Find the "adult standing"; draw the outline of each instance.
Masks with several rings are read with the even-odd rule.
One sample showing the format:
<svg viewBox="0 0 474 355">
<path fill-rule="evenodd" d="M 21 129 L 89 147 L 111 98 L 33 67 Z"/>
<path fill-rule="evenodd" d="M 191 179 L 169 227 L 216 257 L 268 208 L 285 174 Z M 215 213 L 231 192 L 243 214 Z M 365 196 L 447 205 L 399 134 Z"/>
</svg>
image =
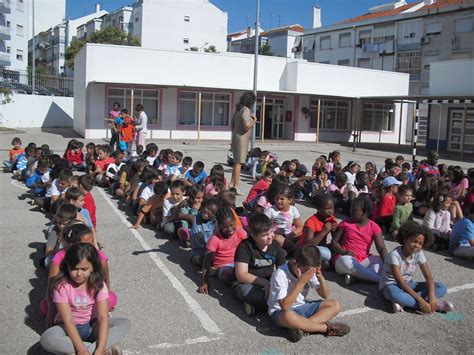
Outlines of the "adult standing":
<svg viewBox="0 0 474 355">
<path fill-rule="evenodd" d="M 147 128 L 148 119 L 142 104 L 137 104 L 135 108 L 135 109 L 137 113 L 137 117 L 135 123 L 135 129 L 136 133 L 135 142 L 135 150 L 140 144 L 144 149 L 145 147 L 146 138 L 147 132 Z"/>
<path fill-rule="evenodd" d="M 111 137 L 110 142 L 109 144 L 113 151 L 115 150 L 115 146 L 118 142 L 119 126 L 115 121 L 120 116 L 121 112 L 120 110 L 121 106 L 118 102 L 114 102 L 113 105 L 112 109 L 109 113 L 108 119 L 109 125 L 111 128 Z"/>
<path fill-rule="evenodd" d="M 231 181 L 228 188 L 235 188 L 237 194 L 241 196 L 241 194 L 238 188 L 240 175 L 243 163 L 245 164 L 247 155 L 249 148 L 249 141 L 252 133 L 252 129 L 256 122 L 256 116 L 252 113 L 251 108 L 254 104 L 256 99 L 255 95 L 251 92 L 245 92 L 241 97 L 239 102 L 236 107 L 236 110 L 231 120 L 232 136 L 231 150 L 233 154 L 234 163 L 232 173 Z"/>
</svg>

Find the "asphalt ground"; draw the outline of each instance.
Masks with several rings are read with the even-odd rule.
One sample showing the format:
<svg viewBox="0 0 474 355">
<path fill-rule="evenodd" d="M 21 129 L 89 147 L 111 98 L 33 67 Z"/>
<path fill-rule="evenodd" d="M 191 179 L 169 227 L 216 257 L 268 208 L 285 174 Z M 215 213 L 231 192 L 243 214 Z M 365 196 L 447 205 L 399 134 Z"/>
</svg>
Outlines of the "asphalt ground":
<svg viewBox="0 0 474 355">
<path fill-rule="evenodd" d="M 286 333 L 273 325 L 265 312 L 253 317 L 246 316 L 240 303 L 234 299 L 228 287 L 212 278 L 210 296 L 201 295 L 196 292 L 200 279 L 199 271 L 189 263 L 189 251 L 181 248 L 177 241 L 164 238 L 146 226 L 135 231 L 129 228 L 132 218 L 127 209 L 102 189 L 94 188 L 93 193 L 97 206 L 98 233 L 109 259 L 112 290 L 118 294 L 118 306 L 111 316 L 129 318 L 132 323 L 132 331 L 122 344 L 125 354 L 186 353 L 237 353 L 268 354 L 291 353 L 414 353 L 472 353 L 474 348 L 472 336 L 474 309 L 473 305 L 474 285 L 474 262 L 450 257 L 446 252 L 425 252 L 436 281 L 445 282 L 451 292 L 445 297 L 455 303 L 456 311 L 448 314 L 421 315 L 411 312 L 392 314 L 390 305 L 379 296 L 377 284 L 357 283 L 344 287 L 343 278 L 332 271 L 324 273 L 330 285 L 332 299 L 340 299 L 344 311 L 336 318 L 351 325 L 351 333 L 343 338 L 328 338 L 318 335 L 305 337 L 297 344 L 290 343 L 285 337 Z M 1 296 L 0 313 L 3 325 L 0 331 L 0 354 L 40 354 L 39 338 L 44 329 L 44 321 L 39 314 L 39 302 L 45 293 L 46 273 L 38 264 L 45 241 L 43 231 L 49 220 L 31 204 L 26 189 L 7 174 L 0 174 L 1 262 Z M 309 144 L 269 143 L 266 147 L 276 152 L 281 160 L 295 157 L 310 167 L 318 154 L 341 148 L 344 162 L 356 158 L 361 161 L 372 160 L 382 163 L 386 156 L 395 156 L 398 152 L 359 151 L 355 154 L 335 144 Z M 225 162 L 228 143 L 204 142 L 200 144 L 176 142 L 158 142 L 160 148 L 170 147 L 204 161 L 207 167 Z M 53 150 L 62 152 L 72 134 L 65 132 L 41 132 L 33 130 L 22 134 L 0 134 L 1 158 L 5 159 L 11 138 L 18 135 L 25 142 L 49 143 Z M 315 210 L 309 206 L 297 204 L 304 220 Z M 387 240 L 387 249 L 392 250 L 397 244 Z M 251 185 L 244 181 L 241 189 L 247 192 Z M 225 167 L 229 177 L 231 168 Z M 309 298 L 317 298 L 312 291 Z M 417 280 L 423 280 L 419 272 Z"/>
</svg>

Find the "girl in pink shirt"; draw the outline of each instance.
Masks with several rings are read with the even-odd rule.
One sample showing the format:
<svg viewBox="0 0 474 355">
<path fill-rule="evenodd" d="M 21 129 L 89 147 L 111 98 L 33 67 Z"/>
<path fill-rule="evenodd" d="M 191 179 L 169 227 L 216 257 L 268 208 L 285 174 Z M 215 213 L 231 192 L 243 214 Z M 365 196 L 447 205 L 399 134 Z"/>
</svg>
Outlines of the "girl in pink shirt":
<svg viewBox="0 0 474 355">
<path fill-rule="evenodd" d="M 45 350 L 55 353 L 91 353 L 102 354 L 106 351 L 112 351 L 112 347 L 117 345 L 126 335 L 130 328 L 130 321 L 124 318 L 109 318 L 108 311 L 108 301 L 109 295 L 102 266 L 100 262 L 98 252 L 91 243 L 77 243 L 68 248 L 60 268 L 60 272 L 53 280 L 50 287 L 50 295 L 57 311 L 53 327 L 49 328 L 42 334 L 40 342 Z"/>
<path fill-rule="evenodd" d="M 338 274 L 345 276 L 345 284 L 349 285 L 353 282 L 355 278 L 372 282 L 378 283 L 383 262 L 387 254 L 382 232 L 379 226 L 373 221 L 368 218 L 371 212 L 371 202 L 365 197 L 358 197 L 352 202 L 351 209 L 351 218 L 341 223 L 338 229 L 333 236 L 331 243 L 335 256 L 335 269 Z M 380 256 L 370 255 L 370 251 L 373 241 Z"/>
<path fill-rule="evenodd" d="M 222 206 L 218 211 L 216 215 L 217 227 L 217 233 L 211 237 L 207 243 L 203 264 L 203 281 L 198 290 L 199 293 L 208 294 L 209 279 L 209 275 L 212 265 L 217 271 L 218 278 L 223 281 L 229 283 L 235 280 L 234 265 L 234 258 L 237 247 L 241 241 L 247 238 L 247 233 L 241 228 L 236 227 L 236 221 L 232 209 L 226 206 Z"/>
<path fill-rule="evenodd" d="M 60 272 L 60 266 L 66 254 L 67 248 L 76 243 L 90 243 L 94 245 L 93 231 L 79 220 L 72 220 L 64 229 L 62 241 L 64 248 L 55 253 L 51 261 L 48 278 L 48 283 L 49 285 Z M 108 261 L 107 256 L 100 250 L 98 250 L 99 261 L 101 264 L 104 271 L 104 280 L 109 290 L 109 310 L 113 310 L 117 303 L 117 297 L 115 293 L 110 290 L 110 285 Z M 41 312 L 46 315 L 48 324 L 52 324 L 54 315 L 54 306 L 51 299 L 46 294 L 46 298 L 41 301 L 40 308 Z"/>
</svg>

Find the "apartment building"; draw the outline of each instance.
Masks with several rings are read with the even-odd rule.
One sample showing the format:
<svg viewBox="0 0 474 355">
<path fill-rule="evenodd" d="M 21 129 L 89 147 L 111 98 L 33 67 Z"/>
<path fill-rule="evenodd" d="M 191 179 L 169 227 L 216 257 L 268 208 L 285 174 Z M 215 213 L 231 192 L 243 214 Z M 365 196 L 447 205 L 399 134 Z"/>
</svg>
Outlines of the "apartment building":
<svg viewBox="0 0 474 355">
<path fill-rule="evenodd" d="M 28 62 L 27 51 L 28 21 L 28 10 L 23 0 L 0 0 L 0 68 L 7 69 L 14 71 L 26 71 Z"/>
</svg>

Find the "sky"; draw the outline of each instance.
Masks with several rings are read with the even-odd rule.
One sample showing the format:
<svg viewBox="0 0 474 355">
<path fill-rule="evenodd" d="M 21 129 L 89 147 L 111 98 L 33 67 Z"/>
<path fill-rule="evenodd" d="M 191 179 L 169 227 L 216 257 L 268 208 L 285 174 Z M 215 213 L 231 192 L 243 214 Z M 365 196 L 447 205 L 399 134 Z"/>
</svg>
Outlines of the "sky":
<svg viewBox="0 0 474 355">
<path fill-rule="evenodd" d="M 307 28 L 312 28 L 312 5 L 319 5 L 321 8 L 322 26 L 330 25 L 348 18 L 354 17 L 366 13 L 370 7 L 390 2 L 392 0 L 260 0 L 260 18 L 261 26 L 265 31 L 274 27 L 297 23 Z M 228 33 L 239 31 L 251 26 L 255 23 L 256 13 L 256 0 L 211 0 L 211 2 L 222 10 L 228 13 Z M 133 0 L 66 0 L 66 6 L 67 18 L 74 19 L 85 15 L 94 12 L 95 4 L 99 3 L 104 10 L 111 11 L 134 2 Z"/>
</svg>

